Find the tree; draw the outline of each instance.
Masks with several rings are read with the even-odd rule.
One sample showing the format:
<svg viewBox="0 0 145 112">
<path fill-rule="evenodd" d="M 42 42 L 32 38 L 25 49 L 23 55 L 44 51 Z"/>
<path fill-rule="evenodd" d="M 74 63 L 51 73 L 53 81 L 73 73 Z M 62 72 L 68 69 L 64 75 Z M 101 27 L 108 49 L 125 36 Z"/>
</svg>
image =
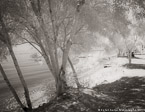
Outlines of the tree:
<svg viewBox="0 0 145 112">
<path fill-rule="evenodd" d="M 132 54 L 137 47 L 137 46 L 139 43 L 143 38 L 142 39 L 140 38 L 142 33 L 138 33 L 145 28 L 141 27 L 143 26 L 143 20 L 145 16 L 145 12 L 144 14 L 145 9 L 144 4 L 144 0 L 128 0 L 124 1 L 120 0 L 115 0 L 115 4 L 117 4 L 117 7 L 119 7 L 119 8 L 117 8 L 119 11 L 123 11 L 123 13 L 118 13 L 116 14 L 126 15 L 126 20 L 128 21 L 121 22 L 125 24 L 125 28 L 124 26 L 123 28 L 124 25 L 121 25 L 123 30 L 121 30 L 120 34 L 121 34 L 123 38 L 124 44 L 126 47 L 126 52 L 128 52 L 127 55 L 128 53 L 129 64 L 131 64 L 131 62 Z M 120 19 L 122 17 L 117 16 L 116 17 Z M 142 25 L 138 23 L 142 22 Z M 120 7 L 121 9 L 122 9 L 124 10 L 120 10 Z M 118 22 L 114 22 L 117 23 L 118 25 Z M 127 24 L 128 23 L 130 24 Z"/>
<path fill-rule="evenodd" d="M 6 0 L 7 1 L 2 1 L 0 5 L 0 27 L 1 25 L 0 34 L 0 40 L 8 49 L 12 58 L 17 72 L 20 80 L 23 86 L 24 90 L 24 92 L 28 107 L 31 111 L 32 107 L 32 105 L 30 100 L 29 91 L 26 83 L 23 76 L 17 60 L 14 52 L 12 46 L 13 46 L 12 41 L 13 40 L 11 36 L 10 37 L 9 29 L 10 31 L 9 27 L 8 27 L 11 22 L 11 18 L 15 16 L 13 15 L 17 16 L 18 12 L 17 14 L 18 10 L 17 11 L 18 7 L 18 4 L 16 4 L 16 1 Z M 1 66 L 1 70 L 3 74 L 3 76 L 5 76 L 4 72 Z M 24 110 L 27 108 L 23 108 Z M 7 82 L 8 84 L 10 83 L 8 82 Z M 11 90 L 13 90 L 12 88 Z M 18 100 L 17 98 L 16 100 Z M 18 103 L 20 103 L 19 101 Z"/>
<path fill-rule="evenodd" d="M 38 1 L 40 0 L 35 1 L 31 0 L 26 0 L 26 6 L 28 10 L 27 11 L 27 15 L 29 15 L 29 17 L 28 19 L 26 15 L 20 17 L 19 20 L 22 19 L 23 23 L 27 23 L 25 26 L 28 32 L 32 37 L 40 48 L 43 56 L 49 68 L 55 79 L 56 85 L 57 94 L 58 96 L 62 94 L 65 90 L 67 87 L 65 75 L 66 75 L 66 66 L 68 58 L 68 54 L 72 44 L 71 40 L 74 38 L 78 24 L 78 16 L 80 7 L 84 4 L 83 1 L 84 0 L 78 1 L 78 5 L 77 7 L 77 2 L 74 1 L 74 3 L 75 7 L 71 7 L 67 12 L 66 7 L 67 9 L 70 5 L 69 2 L 71 3 L 71 1 L 66 1 L 54 0 L 55 1 L 50 0 L 42 2 Z M 60 58 L 58 56 L 58 48 L 59 48 L 58 44 L 60 37 L 59 38 L 60 31 L 59 27 L 62 23 L 62 21 L 65 21 L 66 17 L 69 18 L 74 18 L 70 20 L 73 22 L 73 26 L 68 38 L 65 41 L 63 45 L 64 45 L 62 51 L 62 61 L 59 61 Z M 33 19 L 35 22 L 34 24 L 32 21 Z"/>
<path fill-rule="evenodd" d="M 27 109 L 22 103 L 16 91 L 10 82 L 1 64 L 0 65 L 0 71 L 2 75 L 4 80 L 8 86 L 13 95 L 17 102 L 24 111 L 28 110 Z M 3 42 L 0 41 L 0 62 L 1 62 L 7 58 L 5 57 L 9 54 L 6 46 Z"/>
</svg>

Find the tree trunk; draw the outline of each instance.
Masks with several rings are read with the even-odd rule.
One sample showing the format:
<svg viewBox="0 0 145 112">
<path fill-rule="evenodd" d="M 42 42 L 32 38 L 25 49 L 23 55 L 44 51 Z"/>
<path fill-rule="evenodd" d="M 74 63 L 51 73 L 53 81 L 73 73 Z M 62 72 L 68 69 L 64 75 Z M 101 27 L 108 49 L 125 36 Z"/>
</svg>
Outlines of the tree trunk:
<svg viewBox="0 0 145 112">
<path fill-rule="evenodd" d="M 61 66 L 59 73 L 57 76 L 56 84 L 57 96 L 61 96 L 66 90 L 68 87 L 66 81 L 65 72 L 63 68 L 63 66 Z"/>
<path fill-rule="evenodd" d="M 74 77 L 76 83 L 78 88 L 82 87 L 81 86 L 81 84 L 80 84 L 78 79 L 77 74 L 73 65 L 69 57 L 68 56 L 68 60 L 72 69 Z"/>
<path fill-rule="evenodd" d="M 74 77 L 76 83 L 78 88 L 82 87 L 81 86 L 81 84 L 80 84 L 78 79 L 77 74 L 73 65 L 69 56 L 68 57 L 68 61 L 72 69 Z M 64 52 L 62 48 L 60 46 L 60 48 L 62 51 L 63 52 Z"/>
<path fill-rule="evenodd" d="M 128 53 L 129 64 L 131 64 L 132 52 L 130 50 Z"/>
<path fill-rule="evenodd" d="M 6 83 L 13 95 L 17 102 L 24 111 L 26 108 L 22 103 L 18 96 L 18 95 L 13 87 L 10 82 L 5 73 L 1 64 L 0 65 L 0 70 L 4 80 L 5 80 Z"/>
<path fill-rule="evenodd" d="M 61 72 L 60 71 L 61 77 L 61 78 L 63 81 L 62 80 L 63 83 L 63 87 L 64 85 L 66 89 L 67 87 L 66 80 L 66 76 L 65 71 L 66 73 L 66 67 L 68 59 L 69 52 L 71 48 L 72 42 L 75 37 L 76 30 L 78 25 L 78 20 L 79 16 L 77 12 L 75 16 L 75 17 L 74 21 L 75 19 L 74 24 L 74 25 L 70 35 L 70 37 L 67 41 L 63 49 L 62 64 L 62 66 L 60 70 Z"/>
<path fill-rule="evenodd" d="M 7 45 L 11 56 L 12 58 L 17 72 L 20 80 L 22 84 L 24 89 L 24 93 L 28 107 L 31 111 L 32 110 L 32 106 L 29 94 L 29 91 L 26 83 L 23 76 L 20 68 L 17 60 L 12 48 L 12 46 L 8 45 Z"/>
</svg>

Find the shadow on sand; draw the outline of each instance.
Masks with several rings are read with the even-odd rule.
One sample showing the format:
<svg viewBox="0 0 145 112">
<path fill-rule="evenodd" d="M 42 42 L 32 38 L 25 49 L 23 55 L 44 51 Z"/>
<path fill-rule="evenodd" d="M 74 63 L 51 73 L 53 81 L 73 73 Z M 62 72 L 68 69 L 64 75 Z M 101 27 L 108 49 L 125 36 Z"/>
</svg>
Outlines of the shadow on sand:
<svg viewBox="0 0 145 112">
<path fill-rule="evenodd" d="M 112 102 L 109 103 L 113 105 L 114 106 L 116 107 L 114 108 L 127 109 L 131 108 L 138 109 L 144 109 L 145 105 L 145 77 L 134 77 L 130 78 L 128 77 L 124 77 L 112 83 L 99 85 L 94 88 L 94 89 L 98 90 L 103 93 L 106 94 L 111 97 L 114 97 L 115 100 Z"/>
<path fill-rule="evenodd" d="M 129 69 L 145 69 L 145 64 L 126 64 L 122 66 L 125 67 Z"/>
</svg>

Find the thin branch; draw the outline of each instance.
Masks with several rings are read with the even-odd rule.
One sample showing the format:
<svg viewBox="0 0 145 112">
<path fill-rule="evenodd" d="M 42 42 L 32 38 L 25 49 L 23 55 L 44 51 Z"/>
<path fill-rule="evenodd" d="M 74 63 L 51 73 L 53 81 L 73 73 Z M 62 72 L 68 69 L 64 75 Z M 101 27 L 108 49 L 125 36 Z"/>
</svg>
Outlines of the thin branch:
<svg viewBox="0 0 145 112">
<path fill-rule="evenodd" d="M 22 39 L 26 41 L 25 43 L 22 43 L 22 44 L 25 44 L 27 42 L 28 43 L 31 45 L 43 56 L 42 52 L 35 45 L 37 45 L 38 46 L 38 44 L 36 44 L 35 42 L 32 42 L 25 38 L 23 38 L 21 35 L 18 34 L 17 32 L 16 35 L 17 35 L 22 38 Z M 20 44 L 19 44 L 20 45 Z M 35 45 L 34 44 L 35 44 Z"/>
<path fill-rule="evenodd" d="M 75 33 L 75 35 L 81 31 L 85 25 L 82 25 Z"/>
<path fill-rule="evenodd" d="M 26 38 L 22 38 L 29 43 L 31 45 L 43 56 L 42 52 L 34 45 L 28 40 Z M 36 43 L 36 45 L 37 45 L 37 44 Z"/>
</svg>

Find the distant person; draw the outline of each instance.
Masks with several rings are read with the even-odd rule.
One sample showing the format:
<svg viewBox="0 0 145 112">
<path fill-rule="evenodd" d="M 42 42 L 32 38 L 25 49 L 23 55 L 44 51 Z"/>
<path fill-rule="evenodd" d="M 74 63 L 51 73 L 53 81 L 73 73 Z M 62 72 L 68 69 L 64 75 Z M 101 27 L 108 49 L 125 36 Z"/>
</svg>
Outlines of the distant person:
<svg viewBox="0 0 145 112">
<path fill-rule="evenodd" d="M 134 52 L 131 53 L 133 54 L 131 54 L 133 58 L 135 57 Z"/>
</svg>

